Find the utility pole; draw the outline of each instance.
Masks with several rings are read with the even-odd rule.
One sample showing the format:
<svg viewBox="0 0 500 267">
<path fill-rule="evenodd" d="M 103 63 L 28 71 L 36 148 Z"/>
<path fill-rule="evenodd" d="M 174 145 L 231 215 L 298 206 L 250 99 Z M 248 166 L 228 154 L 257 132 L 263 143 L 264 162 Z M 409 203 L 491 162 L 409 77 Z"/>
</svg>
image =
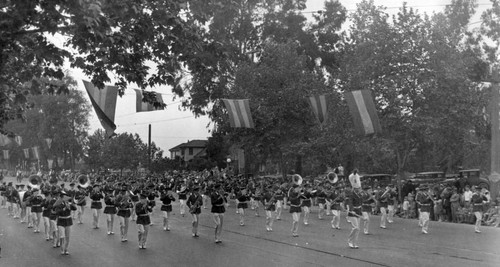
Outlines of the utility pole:
<svg viewBox="0 0 500 267">
<path fill-rule="evenodd" d="M 492 68 L 491 77 L 487 82 L 491 83 L 492 94 L 490 106 L 492 107 L 491 112 L 491 167 L 490 172 L 489 179 L 491 183 L 490 186 L 491 198 L 494 200 L 499 193 L 500 187 L 500 66 L 496 66 L 496 68 Z"/>
<path fill-rule="evenodd" d="M 151 124 L 149 124 L 148 139 L 148 170 L 151 171 Z"/>
</svg>

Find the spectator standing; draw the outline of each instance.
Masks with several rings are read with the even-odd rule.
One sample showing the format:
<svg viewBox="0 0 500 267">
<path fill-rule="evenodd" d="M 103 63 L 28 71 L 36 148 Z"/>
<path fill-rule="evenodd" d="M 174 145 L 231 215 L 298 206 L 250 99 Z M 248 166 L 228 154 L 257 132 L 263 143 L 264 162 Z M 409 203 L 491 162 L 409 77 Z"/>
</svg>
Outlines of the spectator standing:
<svg viewBox="0 0 500 267">
<path fill-rule="evenodd" d="M 472 195 L 473 194 L 471 190 L 469 185 L 466 185 L 465 188 L 465 190 L 463 194 L 464 196 L 464 207 L 468 209 L 470 206 Z"/>
<path fill-rule="evenodd" d="M 457 213 L 457 212 L 460 207 L 460 196 L 456 187 L 455 186 L 452 190 L 452 194 L 450 198 L 451 208 L 451 212 L 452 222 L 458 222 Z"/>
</svg>

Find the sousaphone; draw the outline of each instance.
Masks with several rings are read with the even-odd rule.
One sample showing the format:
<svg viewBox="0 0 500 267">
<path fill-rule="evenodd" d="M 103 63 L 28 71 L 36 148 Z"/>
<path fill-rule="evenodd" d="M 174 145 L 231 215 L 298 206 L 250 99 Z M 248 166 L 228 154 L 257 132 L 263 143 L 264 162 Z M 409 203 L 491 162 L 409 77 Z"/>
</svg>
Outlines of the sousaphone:
<svg viewBox="0 0 500 267">
<path fill-rule="evenodd" d="M 302 184 L 303 180 L 303 179 L 300 175 L 296 174 L 295 173 L 292 177 L 292 183 L 299 186 Z"/>
<path fill-rule="evenodd" d="M 329 172 L 327 175 L 327 181 L 331 183 L 332 184 L 334 184 L 338 182 L 338 178 L 337 174 L 333 172 Z"/>
<path fill-rule="evenodd" d="M 41 185 L 42 181 L 41 177 L 37 175 L 31 175 L 28 180 L 28 185 L 34 189 L 36 188 L 39 189 Z"/>
<path fill-rule="evenodd" d="M 90 181 L 88 177 L 86 176 L 88 175 L 81 174 L 81 176 L 80 174 L 78 178 L 78 182 L 80 186 L 80 187 L 85 188 L 86 188 L 90 185 Z"/>
</svg>

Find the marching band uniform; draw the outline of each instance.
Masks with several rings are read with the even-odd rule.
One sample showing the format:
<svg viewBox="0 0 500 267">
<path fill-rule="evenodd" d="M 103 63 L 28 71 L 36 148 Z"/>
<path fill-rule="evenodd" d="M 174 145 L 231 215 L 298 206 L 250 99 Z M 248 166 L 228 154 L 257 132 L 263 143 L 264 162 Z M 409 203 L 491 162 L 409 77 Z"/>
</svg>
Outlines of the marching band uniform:
<svg viewBox="0 0 500 267">
<path fill-rule="evenodd" d="M 389 223 L 393 223 L 394 218 L 394 214 L 395 210 L 394 208 L 396 197 L 397 199 L 397 194 L 394 190 L 394 185 L 388 185 L 391 187 L 391 191 L 388 193 L 389 195 L 387 199 L 387 207 L 388 213 L 387 220 Z"/>
<path fill-rule="evenodd" d="M 185 213 L 187 198 L 187 189 L 185 185 L 182 185 L 179 191 L 177 191 L 178 196 L 180 203 L 180 213 L 184 218 Z"/>
<path fill-rule="evenodd" d="M 323 218 L 324 212 L 325 214 L 326 200 L 327 196 L 322 186 L 320 186 L 316 194 L 318 206 L 319 206 L 318 217 L 318 219 L 322 220 Z"/>
<path fill-rule="evenodd" d="M 53 240 L 55 229 L 52 229 L 50 222 L 50 216 L 52 208 L 52 203 L 51 203 L 53 199 L 52 194 L 52 193 L 48 190 L 44 192 L 45 198 L 42 203 L 42 206 L 43 210 L 42 215 L 44 223 L 44 231 L 46 238 L 47 241 Z"/>
<path fill-rule="evenodd" d="M 28 200 L 29 205 L 31 206 L 32 218 L 32 225 L 35 229 L 34 230 L 35 233 L 40 233 L 39 226 L 42 215 L 42 210 L 43 212 L 42 206 L 43 200 L 42 196 L 39 195 L 39 191 L 40 192 L 38 188 L 34 188 L 32 195 Z"/>
<path fill-rule="evenodd" d="M 276 193 L 275 192 L 276 206 L 276 220 L 281 220 L 281 215 L 283 207 L 284 194 L 281 188 L 280 187 Z"/>
<path fill-rule="evenodd" d="M 107 192 L 105 197 L 104 198 L 105 205 L 106 205 L 104 209 L 104 214 L 106 214 L 107 218 L 107 233 L 108 235 L 112 235 L 114 234 L 113 230 L 114 220 L 115 214 L 117 213 L 117 209 L 115 205 L 115 197 L 112 189 L 108 189 L 108 192 Z"/>
<path fill-rule="evenodd" d="M 298 185 L 294 184 L 289 190 L 288 194 L 288 198 L 290 201 L 290 209 L 289 211 L 292 215 L 292 236 L 297 237 L 298 237 L 298 228 L 300 219 L 301 211 L 301 201 L 304 197 L 299 193 L 300 189 Z"/>
<path fill-rule="evenodd" d="M 367 190 L 362 192 L 361 191 L 362 203 L 362 209 L 361 209 L 363 224 L 363 231 L 365 235 L 369 234 L 370 213 L 372 212 L 372 204 L 376 202 L 373 198 L 372 194 L 371 189 L 370 187 L 364 187 L 363 189 Z"/>
<path fill-rule="evenodd" d="M 162 210 L 163 216 L 163 229 L 166 231 L 170 231 L 169 224 L 169 218 L 172 211 L 172 203 L 176 200 L 174 196 L 173 196 L 171 192 L 171 188 L 167 188 L 161 195 L 160 197 L 160 201 L 162 201 L 161 212 Z"/>
<path fill-rule="evenodd" d="M 54 205 L 57 201 L 56 196 L 57 196 L 61 193 L 57 190 L 53 190 L 51 194 L 52 194 L 52 198 L 47 204 L 47 208 L 50 209 L 49 219 L 50 225 L 50 232 L 52 233 L 53 243 L 53 248 L 60 247 L 61 245 L 60 241 L 58 228 L 57 223 L 57 213 L 55 209 L 54 210 Z"/>
<path fill-rule="evenodd" d="M 187 205 L 189 208 L 192 215 L 193 220 L 192 225 L 192 233 L 193 237 L 199 237 L 198 233 L 199 215 L 201 212 L 201 206 L 203 205 L 203 201 L 201 196 L 199 193 L 199 187 L 195 186 L 192 193 L 189 197 L 187 201 Z"/>
<path fill-rule="evenodd" d="M 120 221 L 120 226 L 121 242 L 126 242 L 127 240 L 128 229 L 129 223 L 129 219 L 131 216 L 131 210 L 134 206 L 128 191 L 126 187 L 123 187 L 120 192 L 120 193 L 115 199 L 115 205 L 118 209 L 117 215 Z"/>
<path fill-rule="evenodd" d="M 264 196 L 264 202 L 266 214 L 266 231 L 272 231 L 272 229 L 274 218 L 274 214 L 276 210 L 276 193 L 272 192 L 272 186 L 269 186 L 267 191 Z"/>
<path fill-rule="evenodd" d="M 358 245 L 359 231 L 360 233 L 359 224 L 359 219 L 362 215 L 361 209 L 362 205 L 362 200 L 359 192 L 359 188 L 357 188 L 352 191 L 347 193 L 346 204 L 346 208 L 348 212 L 347 216 L 349 217 L 349 221 L 352 225 L 352 229 L 349 235 L 348 240 L 348 244 L 350 248 L 355 248 L 355 249 L 359 248 Z"/>
<path fill-rule="evenodd" d="M 69 243 L 70 239 L 70 232 L 72 224 L 71 210 L 77 210 L 75 205 L 64 198 L 68 194 L 64 192 L 64 191 L 60 193 L 60 197 L 54 204 L 53 209 L 57 216 L 57 224 L 59 231 L 59 238 L 61 245 L 61 254 L 69 255 L 68 250 Z"/>
<path fill-rule="evenodd" d="M 102 204 L 101 199 L 105 198 L 103 194 L 100 190 L 100 186 L 99 184 L 95 184 L 92 193 L 90 194 L 91 204 L 91 208 L 93 215 L 93 228 L 98 230 L 99 226 L 99 221 L 100 211 L 102 208 Z"/>
<path fill-rule="evenodd" d="M 221 184 L 216 184 L 212 193 L 210 197 L 212 206 L 211 208 L 211 212 L 213 216 L 215 224 L 215 243 L 219 243 L 223 241 L 221 241 L 221 236 L 223 225 L 223 221 L 225 210 L 225 205 L 227 204 L 227 200 L 221 188 Z"/>
<path fill-rule="evenodd" d="M 341 208 L 341 204 L 344 200 L 343 196 L 339 189 L 335 187 L 335 189 L 330 196 L 332 200 L 332 206 L 331 208 L 333 216 L 331 223 L 332 228 L 336 229 L 340 229 Z"/>
<path fill-rule="evenodd" d="M 378 199 L 381 215 L 380 224 L 380 228 L 385 229 L 386 229 L 387 214 L 388 202 L 390 188 L 388 187 L 387 187 L 385 192 L 383 192 L 379 191 L 379 194 Z"/>
<path fill-rule="evenodd" d="M 7 187 L 5 182 L 3 182 L 0 186 L 0 206 L 3 210 L 4 209 L 7 207 L 6 202 L 7 204 L 6 197 L 6 189 Z"/>
<path fill-rule="evenodd" d="M 472 193 L 471 203 L 473 206 L 473 210 L 472 210 L 476 218 L 475 227 L 475 233 L 481 233 L 480 229 L 481 221 L 482 223 L 483 207 L 483 203 L 489 202 L 488 201 L 488 199 L 482 194 L 480 192 L 481 189 L 477 186 L 476 187 L 475 185 L 473 195 Z"/>
<path fill-rule="evenodd" d="M 69 185 L 70 187 L 71 188 L 66 191 L 67 193 L 69 198 L 74 199 L 76 199 L 76 194 L 78 191 L 75 187 L 75 183 L 73 182 L 72 181 Z M 76 219 L 76 215 L 77 211 L 72 211 L 72 219 L 74 220 Z"/>
<path fill-rule="evenodd" d="M 248 207 L 247 201 L 250 199 L 248 195 L 246 193 L 246 189 L 241 189 L 238 193 L 237 197 L 238 201 L 237 207 L 239 215 L 240 221 L 240 226 L 244 226 L 245 211 Z"/>
<path fill-rule="evenodd" d="M 148 204 L 151 208 L 151 212 L 150 216 L 152 219 L 152 212 L 154 208 L 156 205 L 156 197 L 159 197 L 155 189 L 155 185 L 154 184 L 150 184 L 146 193 L 147 195 L 148 200 Z M 152 225 L 154 224 L 152 220 L 150 225 Z"/>
<path fill-rule="evenodd" d="M 312 195 L 310 189 L 309 191 L 310 188 L 307 184 L 306 186 L 306 190 L 303 195 L 303 199 L 301 205 L 302 209 L 304 212 L 304 216 L 303 221 L 304 225 L 309 225 L 308 220 L 312 203 Z"/>
<path fill-rule="evenodd" d="M 77 187 L 79 190 L 75 193 L 75 197 L 77 208 L 76 214 L 77 216 L 78 224 L 82 224 L 82 218 L 84 214 L 84 209 L 86 205 L 86 198 L 87 194 L 86 189 L 78 185 Z"/>
<path fill-rule="evenodd" d="M 428 229 L 430 213 L 432 208 L 433 201 L 430 195 L 430 192 L 422 192 L 422 193 L 418 195 L 418 197 L 416 201 L 418 202 L 420 206 L 420 210 L 422 227 L 422 233 L 426 234 L 428 233 Z M 420 189 L 423 190 L 428 190 L 428 187 L 424 186 L 421 186 Z"/>
<path fill-rule="evenodd" d="M 20 223 L 26 223 L 27 220 L 28 222 L 28 228 L 32 228 L 30 219 L 31 217 L 32 216 L 28 216 L 26 202 L 27 204 L 27 200 L 31 194 L 31 190 L 25 190 L 24 188 L 25 184 L 21 184 L 20 183 L 18 193 L 19 191 L 19 200 L 18 204 L 19 208 Z M 31 208 L 30 206 L 30 210 L 31 212 Z M 31 189 L 31 188 L 32 187 L 28 188 Z"/>
<path fill-rule="evenodd" d="M 137 223 L 138 235 L 139 249 L 146 249 L 146 245 L 149 228 L 151 221 L 149 213 L 152 212 L 152 207 L 148 204 L 147 195 L 140 193 L 140 202 L 136 204 L 135 208 L 137 217 L 136 223 Z"/>
</svg>

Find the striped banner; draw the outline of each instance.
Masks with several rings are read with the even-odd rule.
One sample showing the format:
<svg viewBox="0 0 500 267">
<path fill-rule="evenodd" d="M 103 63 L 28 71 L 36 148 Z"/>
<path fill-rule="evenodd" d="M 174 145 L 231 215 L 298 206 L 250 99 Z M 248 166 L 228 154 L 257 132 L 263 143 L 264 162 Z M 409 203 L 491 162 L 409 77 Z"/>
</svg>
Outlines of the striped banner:
<svg viewBox="0 0 500 267">
<path fill-rule="evenodd" d="M 3 158 L 4 160 L 8 160 L 10 158 L 9 151 L 10 150 L 3 150 Z"/>
<path fill-rule="evenodd" d="M 324 95 L 320 95 L 318 96 L 312 96 L 308 98 L 312 109 L 314 113 L 320 124 L 323 124 L 327 119 L 327 107 L 326 96 Z"/>
<path fill-rule="evenodd" d="M 47 145 L 50 150 L 51 148 L 52 139 L 50 138 L 46 138 L 45 140 Z"/>
<path fill-rule="evenodd" d="M 134 89 L 134 90 L 136 94 L 136 112 L 145 112 L 159 110 L 164 109 L 159 107 L 157 108 L 151 103 L 143 101 L 143 91 L 138 89 Z M 150 92 L 155 94 L 156 96 L 156 102 L 163 104 L 164 103 L 161 94 L 157 92 Z"/>
<path fill-rule="evenodd" d="M 358 133 L 362 135 L 368 135 L 377 133 L 381 132 L 381 127 L 371 93 L 369 90 L 358 90 L 356 91 L 346 92 L 345 95 L 355 127 Z"/>
<path fill-rule="evenodd" d="M 227 99 L 223 99 L 225 106 L 228 111 L 230 119 L 230 126 L 235 127 L 254 128 L 254 124 L 251 113 L 248 99 L 236 100 Z"/>
<path fill-rule="evenodd" d="M 27 148 L 25 149 L 23 149 L 24 155 L 26 159 L 29 159 L 29 153 L 30 155 L 29 150 L 31 149 Z"/>
<path fill-rule="evenodd" d="M 87 81 L 83 81 L 83 82 L 95 111 L 102 125 L 106 132 L 107 137 L 110 137 L 114 135 L 114 130 L 117 128 L 114 122 L 118 89 L 116 86 L 105 86 L 105 88 L 100 90 L 91 83 Z"/>
<path fill-rule="evenodd" d="M 35 159 L 39 160 L 40 158 L 40 154 L 39 147 L 37 146 L 33 147 L 32 148 L 33 154 Z"/>
<path fill-rule="evenodd" d="M 12 143 L 11 139 L 6 135 L 2 134 L 0 134 L 0 146 L 4 146 L 8 145 Z"/>
<path fill-rule="evenodd" d="M 16 134 L 15 139 L 16 143 L 20 146 L 22 145 L 22 142 L 23 140 L 21 136 L 17 136 Z"/>
</svg>

